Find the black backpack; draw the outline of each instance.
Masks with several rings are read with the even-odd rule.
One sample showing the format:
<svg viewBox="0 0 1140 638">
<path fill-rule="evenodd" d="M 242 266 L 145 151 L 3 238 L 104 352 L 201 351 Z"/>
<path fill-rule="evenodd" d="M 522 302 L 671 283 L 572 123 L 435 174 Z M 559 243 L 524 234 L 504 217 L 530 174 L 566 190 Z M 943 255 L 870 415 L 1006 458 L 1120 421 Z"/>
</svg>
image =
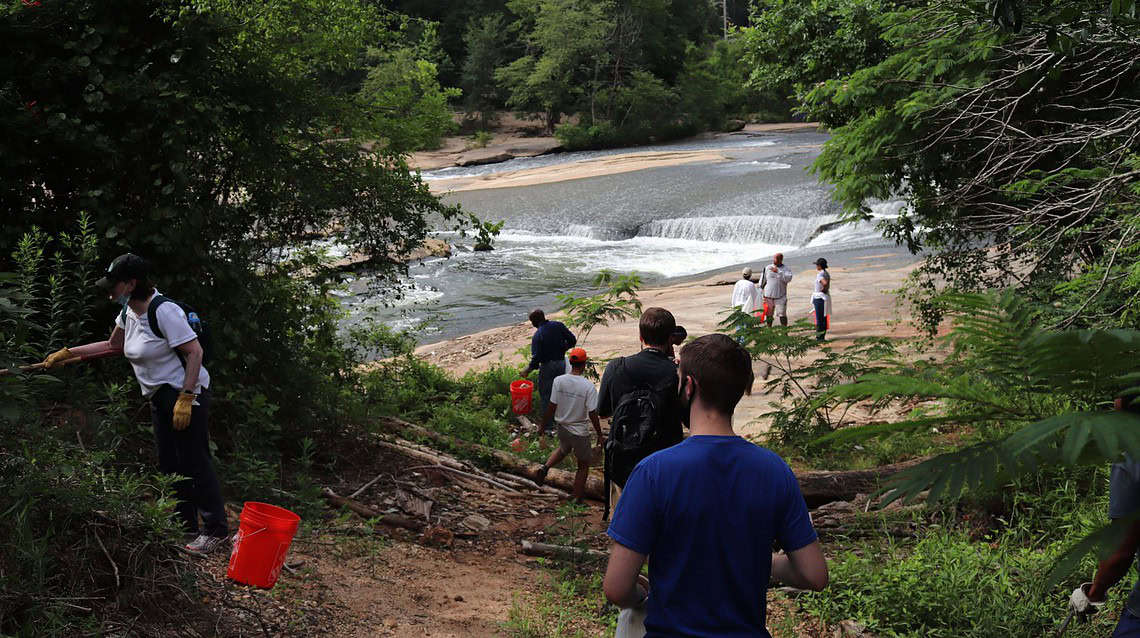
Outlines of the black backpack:
<svg viewBox="0 0 1140 638">
<path fill-rule="evenodd" d="M 185 312 L 188 324 L 197 336 L 200 345 L 203 351 L 203 365 L 209 362 L 212 358 L 212 336 L 208 324 L 202 320 L 194 308 L 182 302 L 171 299 L 161 295 L 156 295 L 150 302 L 147 311 L 148 321 L 152 332 L 160 338 L 166 339 L 155 316 L 159 306 L 166 302 L 171 302 L 176 304 Z M 175 349 L 175 351 L 185 368 L 185 359 L 181 352 Z"/>
<path fill-rule="evenodd" d="M 660 448 L 665 395 L 673 379 L 668 379 L 658 388 L 642 383 L 634 390 L 622 396 L 615 407 L 611 419 L 611 429 L 604 448 L 604 493 L 605 507 L 602 520 L 607 520 L 609 512 L 610 484 L 614 483 L 623 488 L 637 463 Z M 624 367 L 627 361 L 623 357 L 618 364 Z"/>
</svg>

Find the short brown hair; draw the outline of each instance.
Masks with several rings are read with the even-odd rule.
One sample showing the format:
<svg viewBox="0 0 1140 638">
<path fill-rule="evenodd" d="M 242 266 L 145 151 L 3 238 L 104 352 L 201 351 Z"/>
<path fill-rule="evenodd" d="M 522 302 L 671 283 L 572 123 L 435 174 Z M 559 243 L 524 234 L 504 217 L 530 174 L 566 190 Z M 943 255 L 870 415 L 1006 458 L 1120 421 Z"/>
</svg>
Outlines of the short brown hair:
<svg viewBox="0 0 1140 638">
<path fill-rule="evenodd" d="M 539 308 L 536 308 L 529 312 L 528 319 L 536 326 L 542 323 L 546 320 L 545 315 L 543 310 Z"/>
<path fill-rule="evenodd" d="M 733 339 L 723 334 L 709 334 L 693 340 L 681 349 L 679 366 L 683 382 L 684 376 L 692 376 L 696 383 L 696 391 L 703 402 L 723 415 L 732 415 L 737 404 L 745 394 L 750 394 L 754 378 L 751 357 L 747 351 Z"/>
<path fill-rule="evenodd" d="M 646 344 L 652 346 L 667 346 L 676 325 L 674 317 L 668 310 L 658 307 L 652 307 L 643 311 L 639 324 L 639 332 L 641 340 Z"/>
</svg>

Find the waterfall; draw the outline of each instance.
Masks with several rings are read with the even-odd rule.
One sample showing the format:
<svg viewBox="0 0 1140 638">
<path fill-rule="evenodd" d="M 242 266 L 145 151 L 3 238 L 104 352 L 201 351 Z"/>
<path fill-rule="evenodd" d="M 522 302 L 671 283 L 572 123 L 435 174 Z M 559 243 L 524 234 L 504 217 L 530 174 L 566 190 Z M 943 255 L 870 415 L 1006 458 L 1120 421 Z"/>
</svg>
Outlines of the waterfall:
<svg viewBox="0 0 1140 638">
<path fill-rule="evenodd" d="M 829 219 L 818 217 L 799 218 L 770 215 L 732 216 L 675 218 L 650 221 L 637 228 L 637 236 L 680 239 L 737 244 L 803 245 L 819 225 Z"/>
</svg>

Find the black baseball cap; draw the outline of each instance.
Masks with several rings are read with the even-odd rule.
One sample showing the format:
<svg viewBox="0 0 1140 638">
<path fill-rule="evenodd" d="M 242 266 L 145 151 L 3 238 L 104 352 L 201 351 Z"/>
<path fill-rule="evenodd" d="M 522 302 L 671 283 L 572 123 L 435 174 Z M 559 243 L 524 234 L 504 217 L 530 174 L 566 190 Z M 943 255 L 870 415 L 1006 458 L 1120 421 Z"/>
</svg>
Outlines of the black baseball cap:
<svg viewBox="0 0 1140 638">
<path fill-rule="evenodd" d="M 824 258 L 818 258 L 814 263 L 813 261 L 814 264 L 823 268 L 827 268 L 828 267 L 828 263 L 826 259 Z"/>
<path fill-rule="evenodd" d="M 104 276 L 97 281 L 96 285 L 105 289 L 109 289 L 119 282 L 134 279 L 146 279 L 150 271 L 150 264 L 143 257 L 130 253 L 126 253 L 115 258 L 108 267 Z"/>
</svg>

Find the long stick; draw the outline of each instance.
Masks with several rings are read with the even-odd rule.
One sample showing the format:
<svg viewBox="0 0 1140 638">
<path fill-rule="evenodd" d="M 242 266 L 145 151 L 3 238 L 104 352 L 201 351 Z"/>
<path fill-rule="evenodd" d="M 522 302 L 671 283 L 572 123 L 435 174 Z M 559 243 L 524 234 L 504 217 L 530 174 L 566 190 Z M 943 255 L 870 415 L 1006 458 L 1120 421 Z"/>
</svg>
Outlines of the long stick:
<svg viewBox="0 0 1140 638">
<path fill-rule="evenodd" d="M 520 552 L 528 556 L 551 557 L 581 560 L 600 560 L 607 559 L 609 554 L 601 551 L 583 548 L 542 543 L 522 540 Z"/>
<path fill-rule="evenodd" d="M 363 485 L 358 489 L 349 495 L 348 498 L 354 499 L 370 487 L 378 482 L 386 473 L 381 473 L 374 478 Z"/>
<path fill-rule="evenodd" d="M 442 465 L 424 465 L 406 468 L 406 471 L 425 469 L 434 469 L 443 470 L 472 479 L 483 481 L 505 491 L 517 494 L 521 492 L 501 482 L 452 468 Z"/>
<path fill-rule="evenodd" d="M 21 366 L 14 368 L 8 368 L 0 369 L 0 376 L 11 374 L 18 372 L 30 372 L 45 369 L 45 364 L 41 362 L 39 363 Z M 80 357 L 75 357 L 70 359 L 66 359 L 55 363 L 53 367 L 67 365 L 84 360 Z"/>
</svg>

